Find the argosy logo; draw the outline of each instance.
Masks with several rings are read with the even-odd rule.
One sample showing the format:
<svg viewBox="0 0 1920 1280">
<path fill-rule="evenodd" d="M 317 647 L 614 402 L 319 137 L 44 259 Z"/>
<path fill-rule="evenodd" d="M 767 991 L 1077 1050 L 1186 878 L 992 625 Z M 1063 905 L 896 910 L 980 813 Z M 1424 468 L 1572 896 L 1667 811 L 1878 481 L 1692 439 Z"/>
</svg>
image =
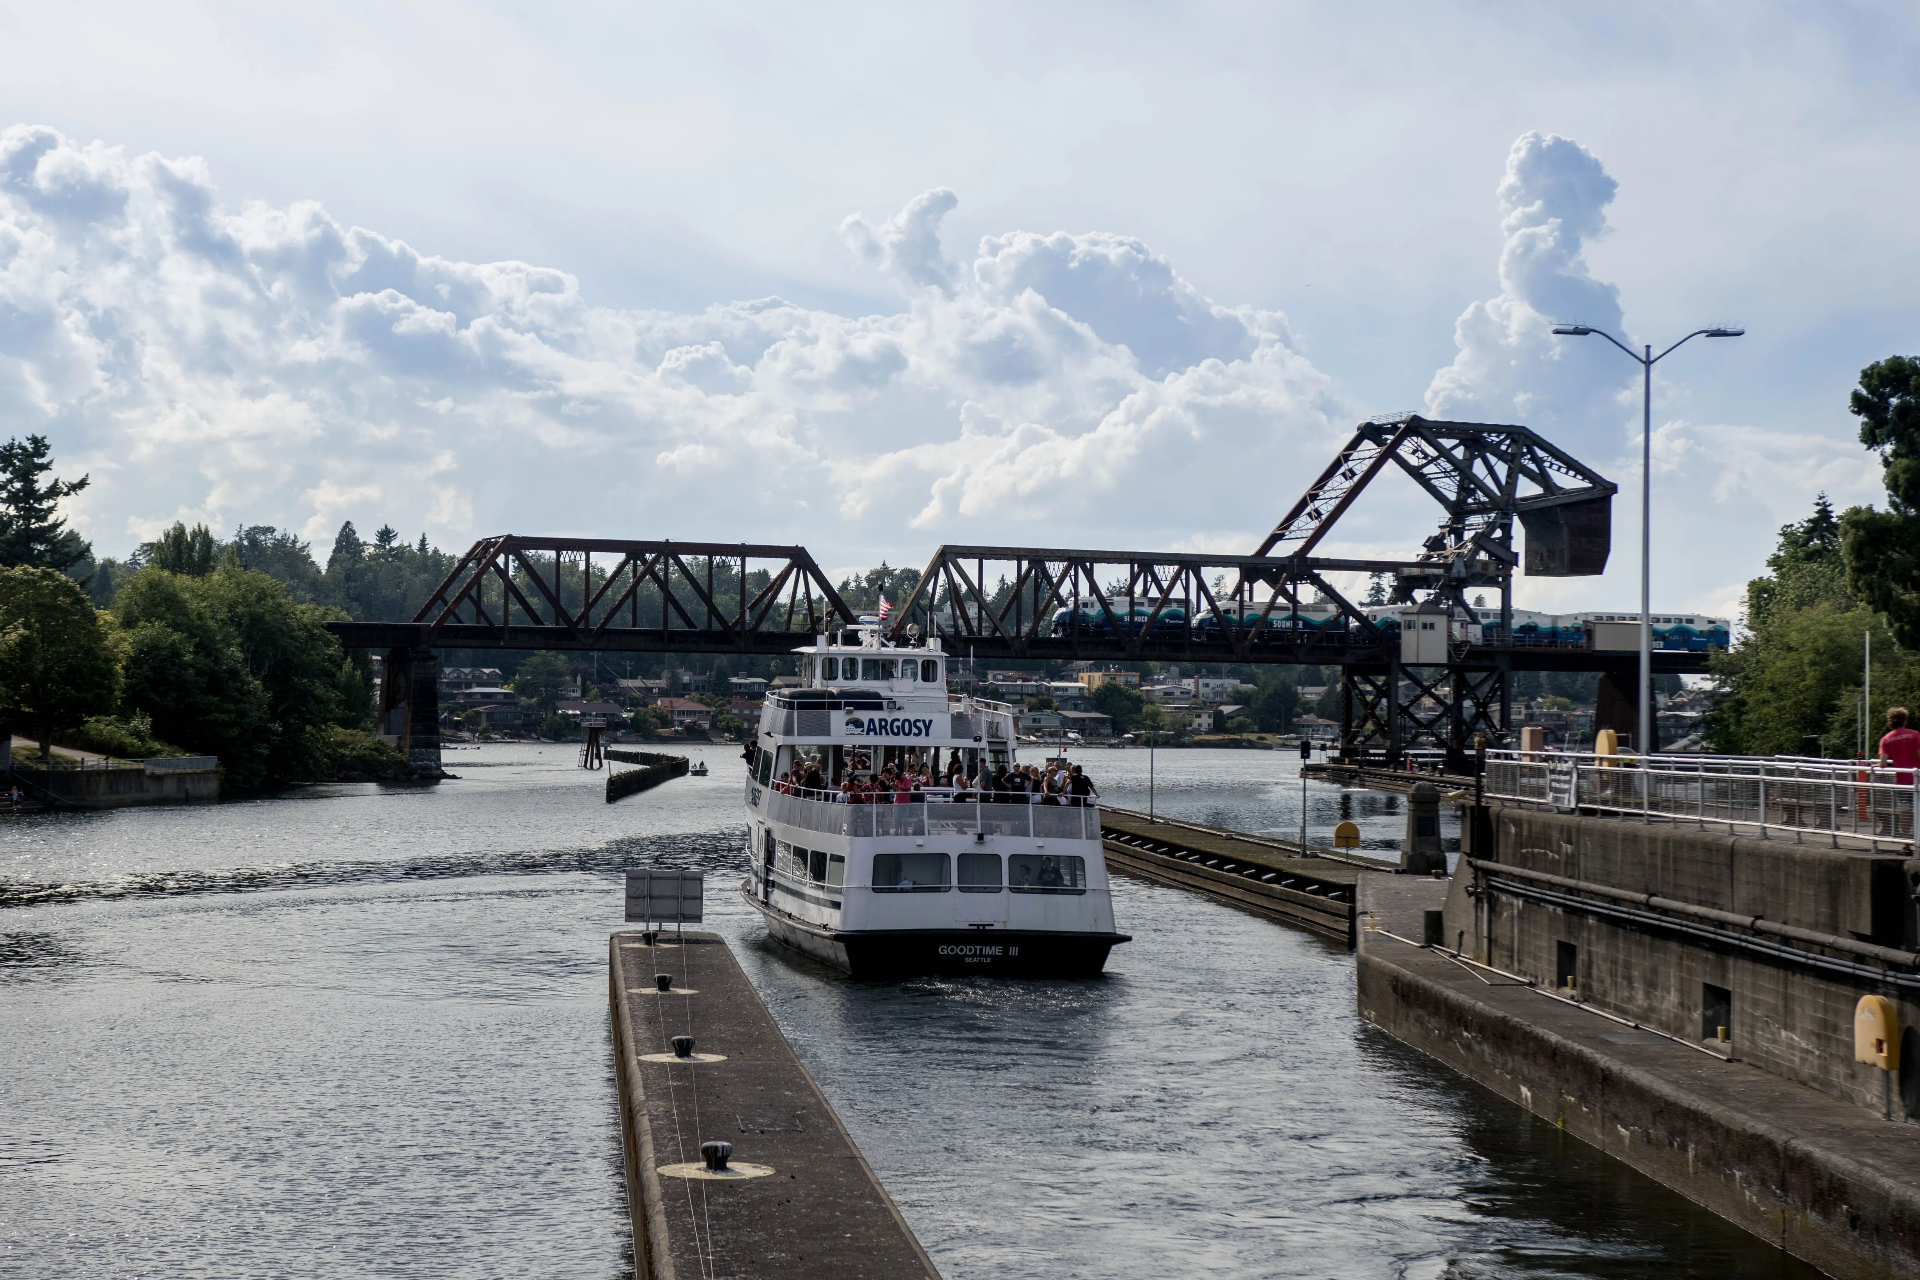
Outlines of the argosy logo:
<svg viewBox="0 0 1920 1280">
<path fill-rule="evenodd" d="M 861 717 L 857 715 L 848 715 L 844 727 L 847 734 L 851 736 L 930 737 L 934 720 L 927 718 L 879 717 Z"/>
</svg>

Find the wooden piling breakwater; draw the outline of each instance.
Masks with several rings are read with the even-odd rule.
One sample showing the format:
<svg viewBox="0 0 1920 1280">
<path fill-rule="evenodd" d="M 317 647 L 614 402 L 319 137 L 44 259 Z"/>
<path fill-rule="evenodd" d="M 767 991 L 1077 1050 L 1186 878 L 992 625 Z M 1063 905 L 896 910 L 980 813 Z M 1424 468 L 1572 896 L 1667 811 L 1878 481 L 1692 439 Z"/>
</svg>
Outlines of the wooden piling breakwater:
<svg viewBox="0 0 1920 1280">
<path fill-rule="evenodd" d="M 607 760 L 637 765 L 641 767 L 617 772 L 610 771 L 606 780 L 606 802 L 610 803 L 649 789 L 673 778 L 686 776 L 690 767 L 687 757 L 621 749 L 607 749 L 604 754 Z"/>
</svg>

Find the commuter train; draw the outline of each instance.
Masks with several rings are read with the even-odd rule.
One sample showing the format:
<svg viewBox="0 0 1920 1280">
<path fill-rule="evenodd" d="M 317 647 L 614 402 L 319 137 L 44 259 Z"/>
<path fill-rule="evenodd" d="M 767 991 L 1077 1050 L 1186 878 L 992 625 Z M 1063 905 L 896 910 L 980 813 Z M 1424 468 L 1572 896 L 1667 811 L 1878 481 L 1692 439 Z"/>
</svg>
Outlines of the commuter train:
<svg viewBox="0 0 1920 1280">
<path fill-rule="evenodd" d="M 1515 608 L 1512 612 L 1512 632 L 1505 644 L 1512 647 L 1588 647 L 1594 623 L 1638 624 L 1638 613 L 1600 612 L 1553 614 Z M 1694 614 L 1655 614 L 1652 618 L 1652 649 L 1698 651 L 1730 647 L 1730 623 L 1726 619 Z M 1501 646 L 1499 610 L 1479 608 L 1472 610 L 1473 620 L 1482 628 L 1482 644 Z M 1366 606 L 1364 612 L 1390 634 L 1399 634 L 1399 615 L 1404 606 Z"/>
<path fill-rule="evenodd" d="M 1073 634 L 1109 638 L 1149 635 L 1171 639 L 1187 634 L 1189 614 L 1171 603 L 1154 616 L 1153 601 L 1137 597 L 1110 600 L 1111 614 L 1095 602 L 1081 602 L 1077 610 L 1063 607 L 1052 617 L 1051 634 L 1057 638 Z M 1349 620 L 1331 605 L 1314 603 L 1295 608 L 1277 603 L 1270 612 L 1250 607 L 1240 611 L 1236 621 L 1233 611 L 1201 610 L 1191 617 L 1192 634 L 1197 641 L 1215 639 L 1232 626 L 1258 637 L 1298 638 L 1302 632 L 1331 634 L 1349 631 Z M 1516 608 L 1512 613 L 1512 630 L 1503 643 L 1513 647 L 1588 647 L 1595 624 L 1634 624 L 1638 614 L 1613 612 L 1554 614 Z M 1697 651 L 1730 647 L 1730 623 L 1725 619 L 1696 614 L 1654 614 L 1652 621 L 1653 649 Z M 1391 636 L 1399 634 L 1403 605 L 1368 605 L 1361 611 Z M 1480 643 L 1502 646 L 1498 609 L 1474 608 L 1472 621 L 1481 628 Z"/>
</svg>

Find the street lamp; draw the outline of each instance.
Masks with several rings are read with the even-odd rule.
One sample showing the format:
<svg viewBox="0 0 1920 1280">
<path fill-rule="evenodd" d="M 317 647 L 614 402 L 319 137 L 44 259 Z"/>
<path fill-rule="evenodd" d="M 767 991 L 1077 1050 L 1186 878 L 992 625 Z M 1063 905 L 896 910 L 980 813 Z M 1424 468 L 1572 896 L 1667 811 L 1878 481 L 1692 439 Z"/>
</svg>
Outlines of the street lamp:
<svg viewBox="0 0 1920 1280">
<path fill-rule="evenodd" d="M 1637 352 L 1604 330 L 1578 324 L 1553 326 L 1552 333 L 1558 336 L 1602 336 L 1643 367 L 1643 436 L 1641 566 L 1641 612 L 1636 750 L 1643 755 L 1650 754 L 1652 686 L 1651 681 L 1650 547 L 1650 427 L 1651 375 L 1653 366 L 1695 336 L 1722 338 L 1744 336 L 1745 328 L 1733 327 L 1704 328 L 1690 333 L 1656 356 L 1649 345 Z"/>
</svg>

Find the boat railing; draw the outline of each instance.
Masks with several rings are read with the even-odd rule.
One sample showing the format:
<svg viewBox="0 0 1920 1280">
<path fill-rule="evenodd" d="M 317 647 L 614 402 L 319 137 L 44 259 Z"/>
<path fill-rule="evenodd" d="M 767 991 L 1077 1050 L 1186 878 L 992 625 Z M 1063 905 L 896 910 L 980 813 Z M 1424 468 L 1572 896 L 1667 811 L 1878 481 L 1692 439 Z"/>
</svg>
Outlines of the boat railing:
<svg viewBox="0 0 1920 1280">
<path fill-rule="evenodd" d="M 851 803 L 829 797 L 834 793 L 795 793 L 771 790 L 764 791 L 764 813 L 769 820 L 812 831 L 855 837 L 914 837 L 985 834 L 1036 839 L 1092 840 L 1100 837 L 1099 811 L 1095 805 L 1058 804 L 1054 805 L 979 799 L 974 793 L 923 790 L 924 800 L 896 804 L 885 798 L 876 803 Z"/>
</svg>

